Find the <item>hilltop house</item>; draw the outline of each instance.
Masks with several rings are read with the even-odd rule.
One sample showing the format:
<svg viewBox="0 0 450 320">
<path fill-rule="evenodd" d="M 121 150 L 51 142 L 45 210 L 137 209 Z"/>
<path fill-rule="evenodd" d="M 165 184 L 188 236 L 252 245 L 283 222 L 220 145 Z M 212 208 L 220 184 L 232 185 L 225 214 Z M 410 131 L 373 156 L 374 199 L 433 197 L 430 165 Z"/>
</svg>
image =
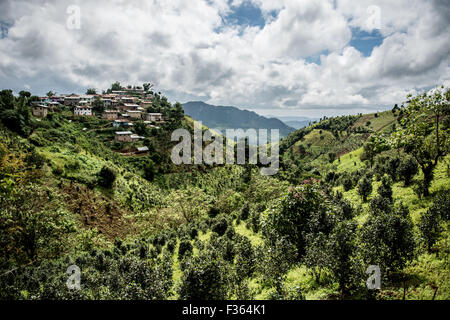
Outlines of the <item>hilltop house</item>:
<svg viewBox="0 0 450 320">
<path fill-rule="evenodd" d="M 115 133 L 115 141 L 120 142 L 131 142 L 132 140 L 132 135 L 133 135 L 131 131 L 118 131 L 116 132 Z"/>
<path fill-rule="evenodd" d="M 123 104 L 134 104 L 134 102 L 135 102 L 133 97 L 121 97 L 121 99 L 119 100 L 121 100 Z"/>
<path fill-rule="evenodd" d="M 137 110 L 139 107 L 139 105 L 135 104 L 124 103 L 124 109 L 129 110 Z"/>
<path fill-rule="evenodd" d="M 68 96 L 64 97 L 64 105 L 69 106 L 74 106 L 78 104 L 81 100 L 81 98 L 80 97 L 76 95 L 71 95 L 73 96 Z"/>
<path fill-rule="evenodd" d="M 92 107 L 88 106 L 76 106 L 74 109 L 74 115 L 77 116 L 92 116 Z"/>
<path fill-rule="evenodd" d="M 140 154 L 143 153 L 147 153 L 149 150 L 149 148 L 145 146 L 143 147 L 139 147 L 138 146 L 137 151 L 136 153 Z"/>
<path fill-rule="evenodd" d="M 114 120 L 113 125 L 113 127 L 117 128 L 122 127 L 129 127 L 133 126 L 133 123 L 132 123 L 127 120 L 121 119 L 117 120 Z"/>
<path fill-rule="evenodd" d="M 144 100 L 142 101 L 141 102 L 141 106 L 146 109 L 147 109 L 147 108 L 152 106 L 152 101 Z"/>
<path fill-rule="evenodd" d="M 36 105 L 32 107 L 32 112 L 33 116 L 38 117 L 46 117 L 48 112 L 48 107 L 40 104 L 41 105 Z"/>
<path fill-rule="evenodd" d="M 130 117 L 130 118 L 134 120 L 138 119 L 142 119 L 142 115 L 141 111 L 133 110 L 128 110 L 127 113 Z"/>
<path fill-rule="evenodd" d="M 160 113 L 147 113 L 146 115 L 146 119 L 147 121 L 158 122 L 162 122 L 163 120 L 163 115 Z"/>
<path fill-rule="evenodd" d="M 108 120 L 117 120 L 118 118 L 119 111 L 115 110 L 105 110 L 102 114 L 102 118 Z"/>
</svg>

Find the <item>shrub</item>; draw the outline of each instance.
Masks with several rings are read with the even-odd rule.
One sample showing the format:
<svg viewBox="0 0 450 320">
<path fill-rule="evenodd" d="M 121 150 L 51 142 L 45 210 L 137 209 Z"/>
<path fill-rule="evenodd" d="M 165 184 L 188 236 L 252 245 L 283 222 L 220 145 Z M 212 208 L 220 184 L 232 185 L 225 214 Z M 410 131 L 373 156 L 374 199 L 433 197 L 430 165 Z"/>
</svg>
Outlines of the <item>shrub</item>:
<svg viewBox="0 0 450 320">
<path fill-rule="evenodd" d="M 98 184 L 103 187 L 107 188 L 111 188 L 117 176 L 117 172 L 113 168 L 106 166 L 104 166 L 100 171 L 98 175 Z"/>
<path fill-rule="evenodd" d="M 187 255 L 191 255 L 193 251 L 193 249 L 192 245 L 190 241 L 186 239 L 184 239 L 180 241 L 180 242 L 178 254 L 178 258 L 179 260 L 183 260 Z"/>
<path fill-rule="evenodd" d="M 186 262 L 185 269 L 181 280 L 181 284 L 178 291 L 180 299 L 189 300 L 223 300 L 227 298 L 227 273 L 222 262 L 211 256 L 211 255 L 207 253 L 192 259 Z"/>
<path fill-rule="evenodd" d="M 361 196 L 362 197 L 364 202 L 368 201 L 367 200 L 367 197 L 371 194 L 372 190 L 372 181 L 366 176 L 360 180 L 358 184 L 358 192 Z"/>
<path fill-rule="evenodd" d="M 405 186 L 409 186 L 413 177 L 418 173 L 418 164 L 416 160 L 412 157 L 408 156 L 403 158 L 399 165 L 398 172 L 399 176 L 403 181 Z"/>
<path fill-rule="evenodd" d="M 391 184 L 392 186 L 392 180 L 386 175 L 382 177 L 381 184 L 378 188 L 378 190 L 377 190 L 380 197 L 390 200 L 392 203 L 392 193 L 393 195 Z"/>
<path fill-rule="evenodd" d="M 400 207 L 395 209 L 391 209 L 387 212 L 372 212 L 362 228 L 361 234 L 362 250 L 366 264 L 372 264 L 379 265 L 381 270 L 387 274 L 393 271 L 398 271 L 402 270 L 406 263 L 410 261 L 414 258 L 416 244 L 413 230 L 414 226 L 409 214 L 408 209 L 401 204 Z"/>
<path fill-rule="evenodd" d="M 228 223 L 226 219 L 223 217 L 221 217 L 212 227 L 212 231 L 216 233 L 220 236 L 224 235 L 228 227 Z"/>
</svg>

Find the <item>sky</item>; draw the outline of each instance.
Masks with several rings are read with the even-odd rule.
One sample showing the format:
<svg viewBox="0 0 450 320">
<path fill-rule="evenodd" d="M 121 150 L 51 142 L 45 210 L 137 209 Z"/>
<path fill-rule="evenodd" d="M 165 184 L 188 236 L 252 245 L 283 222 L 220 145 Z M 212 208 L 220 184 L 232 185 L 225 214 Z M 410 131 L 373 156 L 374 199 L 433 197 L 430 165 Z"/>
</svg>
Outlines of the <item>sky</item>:
<svg viewBox="0 0 450 320">
<path fill-rule="evenodd" d="M 135 85 L 150 82 L 173 102 L 201 101 L 217 105 L 230 105 L 251 110 L 263 115 L 320 117 L 380 111 L 404 102 L 409 93 L 415 94 L 443 84 L 450 85 L 450 6 L 447 0 L 262 0 L 55 0 L 0 0 L 0 87 L 42 95 L 51 90 L 58 93 L 85 92 L 86 88 L 106 89 L 114 82 Z"/>
</svg>

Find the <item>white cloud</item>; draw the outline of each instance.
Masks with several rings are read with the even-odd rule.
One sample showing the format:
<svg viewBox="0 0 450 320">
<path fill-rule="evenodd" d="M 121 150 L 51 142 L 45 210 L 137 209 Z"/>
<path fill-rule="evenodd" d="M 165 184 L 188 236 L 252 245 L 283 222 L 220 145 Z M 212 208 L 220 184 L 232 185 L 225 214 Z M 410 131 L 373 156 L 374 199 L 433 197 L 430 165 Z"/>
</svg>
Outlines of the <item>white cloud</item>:
<svg viewBox="0 0 450 320">
<path fill-rule="evenodd" d="M 407 1 L 367 0 L 355 1 L 341 0 L 303 1 L 249 0 L 215 0 L 127 1 L 123 0 L 77 1 L 41 1 L 10 0 L 0 2 L 0 21 L 14 22 L 6 38 L 0 40 L 0 86 L 21 90 L 26 83 L 34 91 L 44 93 L 51 89 L 61 92 L 73 91 L 88 87 L 106 88 L 116 80 L 126 83 L 154 82 L 159 90 L 170 92 L 169 98 L 181 100 L 204 97 L 211 103 L 288 111 L 301 115 L 307 113 L 315 115 L 327 108 L 338 113 L 354 112 L 356 106 L 367 109 L 402 102 L 409 91 L 424 89 L 442 83 L 448 83 L 450 78 L 449 60 L 450 54 L 449 10 L 443 0 L 423 2 L 419 0 Z M 384 42 L 367 58 L 350 45 L 351 27 L 368 31 L 368 6 L 380 7 L 382 33 L 385 37 Z M 266 19 L 265 28 L 225 25 L 222 18 L 245 1 L 260 7 Z M 78 4 L 81 10 L 81 30 L 67 29 L 67 6 Z M 320 55 L 321 64 L 308 63 L 307 57 Z"/>
</svg>

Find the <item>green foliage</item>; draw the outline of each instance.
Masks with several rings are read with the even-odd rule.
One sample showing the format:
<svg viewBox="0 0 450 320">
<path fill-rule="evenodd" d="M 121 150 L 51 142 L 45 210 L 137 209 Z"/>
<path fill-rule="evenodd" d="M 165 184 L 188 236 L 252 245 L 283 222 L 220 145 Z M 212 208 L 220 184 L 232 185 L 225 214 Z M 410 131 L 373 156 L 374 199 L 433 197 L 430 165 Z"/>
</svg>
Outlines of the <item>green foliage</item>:
<svg viewBox="0 0 450 320">
<path fill-rule="evenodd" d="M 436 195 L 435 200 L 432 207 L 421 215 L 419 224 L 418 226 L 422 237 L 429 252 L 432 248 L 439 239 L 443 230 L 442 223 L 443 221 L 447 222 L 449 221 L 450 203 L 450 198 L 448 190 L 440 193 Z"/>
<path fill-rule="evenodd" d="M 187 261 L 178 292 L 180 299 L 187 300 L 223 300 L 227 298 L 228 287 L 227 278 L 227 273 L 226 268 L 222 262 L 207 252 L 202 254 Z"/>
<path fill-rule="evenodd" d="M 398 171 L 399 176 L 403 181 L 405 186 L 409 186 L 411 183 L 412 179 L 418 172 L 418 164 L 416 160 L 412 157 L 411 156 L 407 156 L 402 159 L 399 166 Z"/>
<path fill-rule="evenodd" d="M 403 147 L 405 151 L 413 156 L 420 166 L 423 174 L 422 192 L 424 196 L 429 196 L 429 188 L 434 174 L 434 170 L 441 159 L 447 154 L 449 146 L 449 141 L 448 137 L 450 130 L 448 119 L 450 112 L 450 89 L 443 86 L 429 93 L 427 92 L 413 97 L 412 95 L 408 96 L 408 104 L 403 110 L 405 115 L 401 120 L 401 128 L 394 133 L 393 143 L 398 147 Z"/>
<path fill-rule="evenodd" d="M 224 235 L 228 227 L 228 222 L 226 218 L 222 216 L 223 217 L 218 217 L 220 218 L 215 220 L 217 221 L 213 224 L 212 228 L 212 231 L 216 233 L 220 236 Z"/>
<path fill-rule="evenodd" d="M 407 208 L 402 205 L 394 209 L 390 207 L 387 212 L 373 211 L 363 226 L 361 232 L 361 238 L 363 255 L 366 265 L 374 264 L 379 265 L 384 275 L 389 274 L 403 269 L 406 263 L 412 260 L 415 256 L 415 252 L 416 244 L 413 229 L 413 224 Z"/>
<path fill-rule="evenodd" d="M 0 194 L 0 229 L 2 230 L 0 238 L 0 244 L 2 248 L 0 259 L 0 266 L 13 262 L 23 263 L 45 258 L 58 256 L 65 247 L 68 234 L 74 231 L 74 223 L 63 209 L 61 205 L 50 190 L 45 190 L 37 185 L 32 185 L 24 186 L 18 185 L 11 189 L 4 189 L 7 193 Z"/>
<path fill-rule="evenodd" d="M 317 186 L 313 184 L 304 184 L 292 189 L 287 193 L 270 208 L 265 213 L 263 224 L 263 233 L 267 240 L 271 242 L 274 237 L 282 237 L 294 245 L 298 253 L 297 259 L 299 259 L 304 255 L 306 248 L 306 234 L 314 232 L 321 232 L 329 233 L 331 227 L 328 215 L 329 209 L 329 203 L 322 194 Z"/>
<path fill-rule="evenodd" d="M 117 173 L 116 170 L 110 167 L 106 166 L 103 166 L 98 175 L 98 182 L 100 186 L 107 188 L 111 188 L 117 177 Z"/>
<path fill-rule="evenodd" d="M 358 192 L 361 196 L 362 197 L 364 202 L 368 201 L 367 200 L 367 197 L 371 194 L 372 190 L 372 180 L 365 176 L 359 181 L 358 186 Z"/>
<path fill-rule="evenodd" d="M 389 176 L 385 175 L 384 175 L 381 180 L 381 185 L 379 186 L 377 191 L 379 196 L 382 198 L 387 199 L 390 201 L 392 201 L 392 193 L 393 195 L 392 186 L 392 181 Z"/>
</svg>

